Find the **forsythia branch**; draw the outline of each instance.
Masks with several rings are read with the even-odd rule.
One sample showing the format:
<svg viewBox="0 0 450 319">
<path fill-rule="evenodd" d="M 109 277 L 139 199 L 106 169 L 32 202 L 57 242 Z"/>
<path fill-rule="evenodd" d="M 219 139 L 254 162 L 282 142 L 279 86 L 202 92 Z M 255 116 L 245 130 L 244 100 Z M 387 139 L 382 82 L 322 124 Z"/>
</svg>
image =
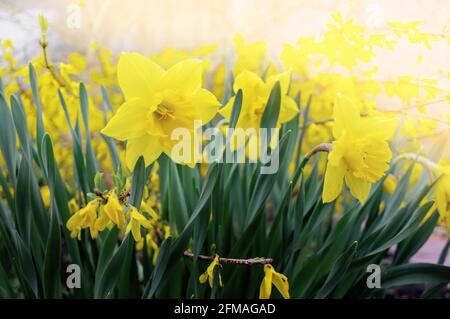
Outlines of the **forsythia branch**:
<svg viewBox="0 0 450 319">
<path fill-rule="evenodd" d="M 122 203 L 131 195 L 131 189 L 127 189 L 127 190 L 118 196 L 119 201 Z M 94 190 L 95 195 L 101 198 L 102 200 L 107 201 L 108 198 L 99 190 L 97 189 Z"/>
<path fill-rule="evenodd" d="M 219 263 L 222 264 L 226 264 L 245 265 L 249 266 L 260 265 L 270 264 L 274 261 L 270 258 L 261 258 L 257 257 L 248 259 L 242 259 L 224 258 L 220 257 L 219 259 Z M 199 255 L 197 256 L 199 260 L 209 261 L 213 261 L 214 259 L 215 258 L 211 256 Z M 193 253 L 189 251 L 185 251 L 183 255 L 189 258 L 193 258 L 194 254 Z"/>
</svg>

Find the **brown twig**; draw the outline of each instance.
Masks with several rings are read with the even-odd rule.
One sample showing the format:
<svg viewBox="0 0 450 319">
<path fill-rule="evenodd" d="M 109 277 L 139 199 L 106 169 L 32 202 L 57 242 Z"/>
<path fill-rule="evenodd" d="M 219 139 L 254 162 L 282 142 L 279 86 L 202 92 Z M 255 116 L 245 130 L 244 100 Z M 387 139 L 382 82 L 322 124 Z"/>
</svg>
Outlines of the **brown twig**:
<svg viewBox="0 0 450 319">
<path fill-rule="evenodd" d="M 258 257 L 247 259 L 241 259 L 225 258 L 219 257 L 219 263 L 222 264 L 226 264 L 245 265 L 250 266 L 259 265 L 272 264 L 273 260 L 270 258 L 258 258 Z M 211 256 L 199 255 L 196 257 L 200 260 L 207 261 L 213 261 L 214 259 L 215 258 Z M 193 253 L 189 251 L 185 251 L 183 255 L 186 257 L 190 258 L 194 258 L 194 254 Z"/>
<path fill-rule="evenodd" d="M 99 197 L 103 200 L 106 201 L 107 199 L 102 192 L 98 189 L 94 189 L 94 191 L 95 195 Z"/>
<path fill-rule="evenodd" d="M 129 197 L 131 194 L 131 189 L 127 189 L 126 191 L 119 195 L 119 197 L 118 197 L 120 202 L 124 202 L 128 196 Z"/>
<path fill-rule="evenodd" d="M 119 200 L 122 204 L 131 194 L 131 189 L 127 189 L 125 192 L 121 193 L 118 197 Z M 108 198 L 98 189 L 95 189 L 94 191 L 95 195 L 101 198 L 102 200 L 107 201 Z"/>
</svg>

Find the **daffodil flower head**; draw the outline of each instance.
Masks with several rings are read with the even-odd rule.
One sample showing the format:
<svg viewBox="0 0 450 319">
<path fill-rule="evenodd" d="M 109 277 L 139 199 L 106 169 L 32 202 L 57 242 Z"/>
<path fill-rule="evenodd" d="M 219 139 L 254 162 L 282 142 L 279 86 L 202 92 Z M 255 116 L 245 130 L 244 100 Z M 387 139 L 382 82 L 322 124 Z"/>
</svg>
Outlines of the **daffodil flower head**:
<svg viewBox="0 0 450 319">
<path fill-rule="evenodd" d="M 209 284 L 211 288 L 213 287 L 214 277 L 214 271 L 215 267 L 220 267 L 219 258 L 219 257 L 216 253 L 216 255 L 211 263 L 208 267 L 206 271 L 199 277 L 199 280 L 201 284 L 205 283 L 208 279 Z M 219 284 L 222 288 L 223 285 L 222 280 L 220 273 L 219 274 Z"/>
<path fill-rule="evenodd" d="M 126 229 L 126 234 L 130 232 L 131 230 L 132 235 L 136 242 L 140 242 L 142 238 L 141 233 L 141 226 L 145 228 L 150 229 L 152 226 L 151 222 L 133 206 L 130 206 L 129 214 L 130 218 L 129 222 Z"/>
<path fill-rule="evenodd" d="M 184 60 L 165 70 L 153 61 L 139 54 L 133 53 L 124 53 L 119 57 L 118 68 L 118 80 L 126 100 L 101 132 L 120 140 L 127 140 L 126 161 L 128 168 L 132 169 L 140 156 L 144 156 L 145 164 L 149 165 L 159 157 L 162 151 L 176 162 L 193 167 L 199 157 L 198 151 L 199 141 L 192 137 L 188 142 L 191 152 L 182 158 L 172 158 L 173 147 L 179 142 L 171 137 L 176 129 L 185 129 L 193 136 L 196 129 L 196 121 L 206 124 L 215 116 L 220 104 L 212 93 L 202 87 L 203 68 L 201 61 L 192 59 Z"/>
<path fill-rule="evenodd" d="M 397 126 L 397 120 L 374 117 L 361 118 L 359 111 L 350 99 L 342 95 L 338 95 L 334 107 L 334 116 L 333 135 L 335 140 L 332 144 L 332 150 L 328 156 L 323 192 L 323 202 L 330 202 L 337 198 L 342 190 L 344 183 L 349 187 L 351 194 L 363 204 L 367 198 L 372 184 L 379 180 L 385 173 L 388 168 L 392 155 L 388 142 L 394 133 Z"/>
<path fill-rule="evenodd" d="M 287 95 L 289 87 L 291 74 L 289 71 L 271 76 L 264 82 L 259 76 L 252 72 L 248 71 L 242 71 L 236 78 L 233 85 L 233 89 L 235 93 L 241 89 L 243 94 L 243 100 L 240 115 L 236 127 L 247 129 L 252 128 L 259 129 L 261 120 L 267 102 L 273 87 L 278 80 L 280 82 L 281 92 L 281 100 L 280 111 L 277 126 L 290 120 L 298 113 L 298 109 L 297 105 L 293 99 Z M 218 112 L 228 120 L 230 120 L 235 97 L 232 97 L 224 107 Z"/>
<path fill-rule="evenodd" d="M 283 298 L 288 299 L 290 298 L 289 291 L 289 287 L 288 278 L 284 275 L 280 273 L 276 272 L 272 265 L 268 264 L 264 264 L 264 271 L 265 275 L 261 284 L 260 288 L 260 292 L 259 299 L 269 299 L 271 295 L 272 289 L 272 284 L 275 286 L 282 296 Z"/>
<path fill-rule="evenodd" d="M 247 145 L 260 145 L 258 144 L 253 144 L 261 141 L 261 138 L 258 138 L 261 120 L 272 89 L 277 81 L 280 83 L 281 93 L 280 110 L 276 127 L 280 127 L 280 125 L 289 121 L 298 113 L 298 108 L 296 103 L 291 97 L 287 95 L 289 88 L 291 75 L 290 71 L 270 76 L 265 83 L 256 73 L 248 71 L 242 71 L 236 78 L 233 85 L 233 89 L 235 93 L 242 89 L 243 98 L 240 115 L 235 128 L 245 130 L 254 129 L 256 133 L 251 135 Z M 219 112 L 224 118 L 230 121 L 235 97 L 232 97 L 228 102 Z M 234 133 L 231 137 L 231 148 L 234 150 L 242 147 L 243 141 L 235 143 Z M 274 140 L 270 140 L 271 148 L 277 144 L 273 144 Z"/>
</svg>

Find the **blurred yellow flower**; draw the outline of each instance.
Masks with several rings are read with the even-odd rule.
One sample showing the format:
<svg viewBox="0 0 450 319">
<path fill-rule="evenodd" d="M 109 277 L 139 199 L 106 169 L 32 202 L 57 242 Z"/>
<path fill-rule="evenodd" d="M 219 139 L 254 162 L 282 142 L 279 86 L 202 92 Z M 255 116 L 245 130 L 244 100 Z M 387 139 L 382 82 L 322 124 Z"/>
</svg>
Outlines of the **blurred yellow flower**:
<svg viewBox="0 0 450 319">
<path fill-rule="evenodd" d="M 391 174 L 389 174 L 386 178 L 383 183 L 383 191 L 388 194 L 391 195 L 393 194 L 397 186 L 397 180 L 395 176 Z"/>
<path fill-rule="evenodd" d="M 236 78 L 232 89 L 236 92 L 241 89 L 243 94 L 243 98 L 241 111 L 235 128 L 241 128 L 245 130 L 253 128 L 257 131 L 260 127 L 260 123 L 269 97 L 272 89 L 276 82 L 279 81 L 281 88 L 281 98 L 280 111 L 276 127 L 291 120 L 298 112 L 298 108 L 295 102 L 288 94 L 291 72 L 286 72 L 270 76 L 265 83 L 259 76 L 252 72 L 248 71 L 242 71 Z M 230 120 L 235 97 L 232 97 L 224 107 L 218 112 L 229 121 Z M 253 141 L 249 141 L 250 146 Z M 235 145 L 237 148 L 241 145 Z M 252 135 L 252 138 L 257 136 Z"/>
<path fill-rule="evenodd" d="M 2 49 L 5 51 L 9 50 L 13 50 L 14 48 L 13 42 L 9 39 L 4 39 L 2 42 Z"/>
<path fill-rule="evenodd" d="M 242 71 L 247 70 L 254 72 L 262 71 L 265 57 L 267 49 L 267 44 L 265 41 L 261 40 L 250 43 L 246 43 L 244 37 L 239 34 L 234 37 L 233 41 L 235 46 L 236 56 L 236 60 L 234 64 L 233 72 L 235 76 L 239 75 Z"/>
</svg>

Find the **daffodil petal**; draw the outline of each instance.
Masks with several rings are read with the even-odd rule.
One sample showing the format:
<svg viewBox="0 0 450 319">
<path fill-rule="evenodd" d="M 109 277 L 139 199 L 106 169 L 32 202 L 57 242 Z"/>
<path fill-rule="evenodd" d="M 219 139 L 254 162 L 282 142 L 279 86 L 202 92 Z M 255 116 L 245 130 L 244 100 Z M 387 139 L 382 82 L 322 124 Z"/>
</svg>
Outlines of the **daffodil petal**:
<svg viewBox="0 0 450 319">
<path fill-rule="evenodd" d="M 360 118 L 360 114 L 358 109 L 351 100 L 342 94 L 338 94 L 335 99 L 334 112 L 333 136 L 337 139 L 346 131 L 352 133 L 356 133 L 359 127 Z"/>
<path fill-rule="evenodd" d="M 223 108 L 219 109 L 219 113 L 226 119 L 229 120 L 231 119 L 231 115 L 233 108 L 234 101 L 235 97 L 232 97 Z"/>
<path fill-rule="evenodd" d="M 139 157 L 142 156 L 144 157 L 145 165 L 148 166 L 157 159 L 160 155 L 162 151 L 158 138 L 147 134 L 140 137 L 128 140 L 126 150 L 126 159 L 127 167 L 131 170 L 133 169 Z"/>
<path fill-rule="evenodd" d="M 162 88 L 176 89 L 180 89 L 186 92 L 192 93 L 201 87 L 202 83 L 203 71 L 203 66 L 201 60 L 190 59 L 179 62 L 166 71 L 163 77 L 162 82 Z"/>
<path fill-rule="evenodd" d="M 135 53 L 122 53 L 119 58 L 118 67 L 118 78 L 119 84 L 125 96 L 126 100 L 136 97 L 142 98 L 145 100 L 149 100 L 157 87 L 159 82 L 165 71 L 157 64 L 145 56 Z"/>
<path fill-rule="evenodd" d="M 251 101 L 256 94 L 258 89 L 264 87 L 264 82 L 255 73 L 248 71 L 243 71 L 236 77 L 233 85 L 233 89 L 236 94 L 240 88 L 243 93 L 243 100 L 247 102 Z"/>
<path fill-rule="evenodd" d="M 288 71 L 277 74 L 268 77 L 266 84 L 268 86 L 268 90 L 271 90 L 277 81 L 279 81 L 280 82 L 281 92 L 282 95 L 286 95 L 288 92 L 291 79 L 291 71 Z"/>
<path fill-rule="evenodd" d="M 354 176 L 353 174 L 349 173 L 348 172 L 345 176 L 345 181 L 350 190 L 351 194 L 356 198 L 358 199 L 361 204 L 363 204 L 366 200 L 370 191 L 371 185 L 370 183 L 363 180 Z"/>
<path fill-rule="evenodd" d="M 198 115 L 197 120 L 201 120 L 205 124 L 212 120 L 216 115 L 219 108 L 220 104 L 215 95 L 205 89 L 201 88 L 193 95 L 192 100 L 194 106 L 197 110 Z"/>
<path fill-rule="evenodd" d="M 398 126 L 398 119 L 379 118 L 373 117 L 375 118 L 361 118 L 361 124 L 359 129 L 360 131 L 360 136 L 369 135 L 377 138 L 381 140 L 390 140 L 393 136 Z"/>
<path fill-rule="evenodd" d="M 147 123 L 145 119 L 147 115 L 148 109 L 143 100 L 139 98 L 134 98 L 124 102 L 115 115 L 110 119 L 105 128 L 102 129 L 101 133 L 105 135 L 110 136 L 118 140 L 124 140 L 136 138 L 143 136 L 147 127 Z"/>
<path fill-rule="evenodd" d="M 324 203 L 330 202 L 334 200 L 339 196 L 342 191 L 344 175 L 345 175 L 345 169 L 342 165 L 334 166 L 328 161 L 326 169 L 324 182 L 323 193 L 322 198 Z"/>
<path fill-rule="evenodd" d="M 287 96 L 283 96 L 281 100 L 281 105 L 279 117 L 278 122 L 281 123 L 285 123 L 293 119 L 298 113 L 298 109 L 297 104 L 291 97 Z"/>
</svg>

